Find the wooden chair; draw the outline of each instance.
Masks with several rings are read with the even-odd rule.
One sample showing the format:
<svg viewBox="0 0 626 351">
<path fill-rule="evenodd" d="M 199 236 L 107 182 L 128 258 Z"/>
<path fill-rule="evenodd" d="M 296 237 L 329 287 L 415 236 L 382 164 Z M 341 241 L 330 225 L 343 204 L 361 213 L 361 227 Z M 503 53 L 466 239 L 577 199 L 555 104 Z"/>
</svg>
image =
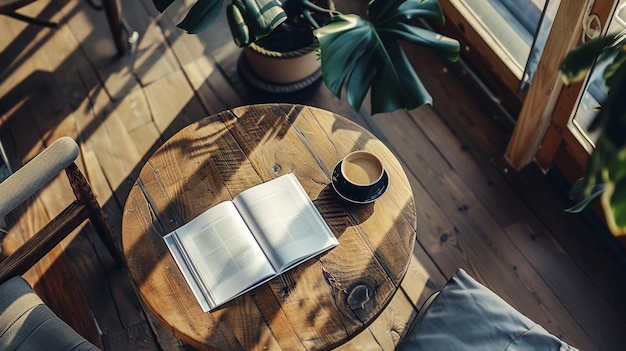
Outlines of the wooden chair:
<svg viewBox="0 0 626 351">
<path fill-rule="evenodd" d="M 126 52 L 126 45 L 124 41 L 124 29 L 121 16 L 120 8 L 117 0 L 101 0 L 102 6 L 95 6 L 90 0 L 88 4 L 97 9 L 103 9 L 105 13 L 114 41 L 117 50 L 118 56 L 123 56 Z M 37 0 L 0 0 L 0 14 L 2 14 L 25 22 L 42 26 L 56 28 L 59 24 L 26 16 L 25 16 L 15 11 Z"/>
<path fill-rule="evenodd" d="M 0 263 L 0 284 L 15 276 L 22 275 L 65 237 L 86 220 L 90 220 L 99 236 L 118 265 L 122 265 L 124 261 L 114 242 L 113 237 L 105 220 L 101 209 L 93 194 L 89 184 L 74 162 L 80 152 L 75 140 L 63 136 L 5 180 L 0 185 L 0 218 L 4 218 L 9 213 L 34 194 L 62 171 L 65 170 L 76 200 L 22 245 L 12 254 Z"/>
</svg>

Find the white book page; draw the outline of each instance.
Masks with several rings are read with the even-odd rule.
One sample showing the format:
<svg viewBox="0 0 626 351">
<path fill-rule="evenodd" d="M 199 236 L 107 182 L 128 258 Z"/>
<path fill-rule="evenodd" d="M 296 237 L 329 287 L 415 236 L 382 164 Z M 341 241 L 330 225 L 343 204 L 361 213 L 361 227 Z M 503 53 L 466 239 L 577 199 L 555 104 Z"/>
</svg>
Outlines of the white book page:
<svg viewBox="0 0 626 351">
<path fill-rule="evenodd" d="M 196 272 L 203 284 L 207 286 L 216 306 L 229 300 L 260 280 L 275 275 L 275 272 L 233 204 L 231 201 L 218 204 L 182 227 L 175 231 L 183 247 L 184 254 L 191 258 L 195 265 Z"/>
<path fill-rule="evenodd" d="M 316 254 L 326 250 L 338 244 L 336 239 L 300 184 L 294 174 L 288 174 L 254 187 L 239 194 L 234 201 L 249 226 L 255 233 L 260 244 L 274 265 L 276 271 L 282 271 Z"/>
</svg>

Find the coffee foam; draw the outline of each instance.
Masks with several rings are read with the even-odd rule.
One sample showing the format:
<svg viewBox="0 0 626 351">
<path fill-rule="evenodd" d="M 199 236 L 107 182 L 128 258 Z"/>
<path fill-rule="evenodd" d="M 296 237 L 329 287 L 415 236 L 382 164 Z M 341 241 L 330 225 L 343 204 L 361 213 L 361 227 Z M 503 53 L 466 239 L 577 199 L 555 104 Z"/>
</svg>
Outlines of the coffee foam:
<svg viewBox="0 0 626 351">
<path fill-rule="evenodd" d="M 383 170 L 380 161 L 371 154 L 363 152 L 356 152 L 349 155 L 344 158 L 341 169 L 343 176 L 350 182 L 357 185 L 365 186 L 370 185 L 379 180 L 382 175 Z"/>
</svg>

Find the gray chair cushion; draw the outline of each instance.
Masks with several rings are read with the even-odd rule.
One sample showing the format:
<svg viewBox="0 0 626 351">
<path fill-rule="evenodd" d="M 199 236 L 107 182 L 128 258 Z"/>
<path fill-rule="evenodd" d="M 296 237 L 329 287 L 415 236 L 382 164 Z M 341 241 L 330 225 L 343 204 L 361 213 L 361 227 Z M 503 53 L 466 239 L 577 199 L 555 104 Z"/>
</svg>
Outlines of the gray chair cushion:
<svg viewBox="0 0 626 351">
<path fill-rule="evenodd" d="M 460 268 L 431 302 L 429 306 L 425 306 L 402 342 L 398 347 L 399 351 L 414 350 L 508 350 L 576 350 L 548 332 L 543 328 L 520 313 L 494 293 L 474 280 Z"/>
<path fill-rule="evenodd" d="M 95 346 L 87 341 L 51 311 L 37 295 L 23 278 L 18 276 L 12 278 L 0 285 L 0 350 L 43 350 L 47 351 L 64 350 L 99 350 Z"/>
</svg>

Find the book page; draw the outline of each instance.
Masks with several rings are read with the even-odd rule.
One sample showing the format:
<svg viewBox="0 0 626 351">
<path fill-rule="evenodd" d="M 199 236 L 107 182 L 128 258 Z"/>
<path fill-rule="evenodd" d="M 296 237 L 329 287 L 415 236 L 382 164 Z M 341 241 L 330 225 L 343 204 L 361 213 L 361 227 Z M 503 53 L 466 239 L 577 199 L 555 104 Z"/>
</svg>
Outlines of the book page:
<svg viewBox="0 0 626 351">
<path fill-rule="evenodd" d="M 288 174 L 254 187 L 241 193 L 233 200 L 251 229 L 255 234 L 260 244 L 277 271 L 283 271 L 292 266 L 338 244 L 337 240 L 294 175 Z"/>
<path fill-rule="evenodd" d="M 231 201 L 218 204 L 174 232 L 174 241 L 178 243 L 192 275 L 201 281 L 198 285 L 211 305 L 219 305 L 231 299 L 259 281 L 275 274 L 274 270 Z"/>
</svg>

